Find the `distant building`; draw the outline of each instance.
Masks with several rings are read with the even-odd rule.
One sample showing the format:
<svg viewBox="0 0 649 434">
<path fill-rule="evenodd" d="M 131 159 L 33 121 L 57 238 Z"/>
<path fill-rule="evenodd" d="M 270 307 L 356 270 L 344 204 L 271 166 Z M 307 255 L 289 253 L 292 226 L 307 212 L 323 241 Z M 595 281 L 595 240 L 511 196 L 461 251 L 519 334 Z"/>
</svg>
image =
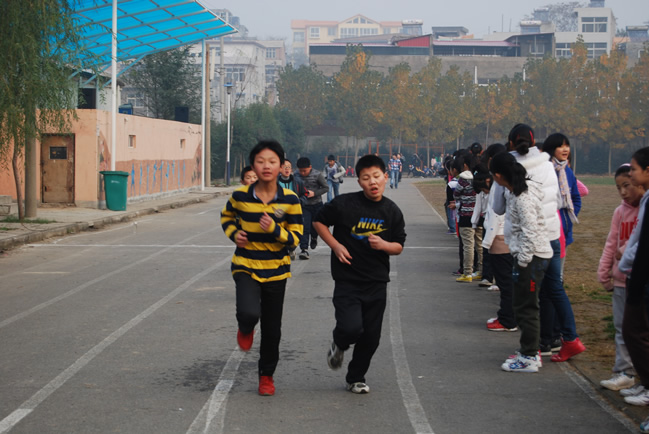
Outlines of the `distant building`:
<svg viewBox="0 0 649 434">
<path fill-rule="evenodd" d="M 359 14 L 342 21 L 323 21 L 291 20 L 292 40 L 292 60 L 295 65 L 308 64 L 310 53 L 310 47 L 316 44 L 327 44 L 339 39 L 395 34 L 422 35 L 423 20 L 385 21 L 379 22 Z"/>
<path fill-rule="evenodd" d="M 628 37 L 628 40 L 625 45 L 625 50 L 628 57 L 628 67 L 634 66 L 645 51 L 649 45 L 649 26 L 645 25 L 640 26 L 629 26 L 626 28 Z"/>
<path fill-rule="evenodd" d="M 571 57 L 571 49 L 580 36 L 582 37 L 588 51 L 588 58 L 595 59 L 604 54 L 609 54 L 614 47 L 614 39 L 616 31 L 616 21 L 611 8 L 605 8 L 605 0 L 592 0 L 587 8 L 577 8 L 573 11 L 577 16 L 578 28 L 577 32 L 559 32 L 555 33 L 556 40 L 555 57 Z"/>
</svg>

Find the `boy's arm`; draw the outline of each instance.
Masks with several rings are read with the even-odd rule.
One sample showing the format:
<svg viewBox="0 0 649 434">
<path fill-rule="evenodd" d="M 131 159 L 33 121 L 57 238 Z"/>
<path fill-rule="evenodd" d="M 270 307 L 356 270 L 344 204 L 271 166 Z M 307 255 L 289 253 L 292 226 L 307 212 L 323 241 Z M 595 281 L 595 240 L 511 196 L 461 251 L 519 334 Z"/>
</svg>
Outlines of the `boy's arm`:
<svg viewBox="0 0 649 434">
<path fill-rule="evenodd" d="M 370 234 L 368 238 L 371 247 L 376 250 L 381 250 L 385 252 L 390 255 L 399 255 L 403 250 L 403 245 L 397 242 L 389 242 L 374 234 Z"/>
<path fill-rule="evenodd" d="M 320 188 L 317 188 L 314 192 L 314 196 L 320 196 L 328 192 L 329 188 L 327 182 L 321 172 L 317 177 L 317 184 L 318 184 Z"/>
<path fill-rule="evenodd" d="M 611 277 L 614 265 L 617 248 L 619 217 L 617 208 L 613 216 L 610 229 L 599 263 L 597 272 L 598 274 L 598 280 L 607 291 L 612 291 L 614 287 Z"/>
<path fill-rule="evenodd" d="M 322 239 L 332 250 L 334 254 L 340 262 L 351 265 L 350 261 L 352 258 L 345 246 L 338 242 L 329 230 L 329 228 L 322 223 L 313 220 L 312 224 L 318 234 Z"/>
</svg>

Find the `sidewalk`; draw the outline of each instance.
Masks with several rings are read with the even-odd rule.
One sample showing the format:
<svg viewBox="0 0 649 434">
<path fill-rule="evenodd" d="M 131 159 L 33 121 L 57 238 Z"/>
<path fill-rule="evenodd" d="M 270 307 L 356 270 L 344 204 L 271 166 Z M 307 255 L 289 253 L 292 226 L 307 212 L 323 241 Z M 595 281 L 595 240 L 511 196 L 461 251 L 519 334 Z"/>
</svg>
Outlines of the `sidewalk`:
<svg viewBox="0 0 649 434">
<path fill-rule="evenodd" d="M 0 252 L 22 245 L 42 241 L 49 238 L 83 231 L 93 228 L 99 228 L 111 224 L 126 221 L 145 215 L 206 201 L 219 196 L 229 195 L 239 184 L 227 187 L 207 187 L 204 191 L 199 190 L 126 204 L 128 208 L 124 211 L 113 211 L 104 209 L 81 208 L 72 206 L 52 207 L 39 207 L 37 213 L 37 219 L 48 220 L 53 223 L 10 223 L 0 222 Z M 12 214 L 17 215 L 15 203 L 12 207 Z"/>
</svg>

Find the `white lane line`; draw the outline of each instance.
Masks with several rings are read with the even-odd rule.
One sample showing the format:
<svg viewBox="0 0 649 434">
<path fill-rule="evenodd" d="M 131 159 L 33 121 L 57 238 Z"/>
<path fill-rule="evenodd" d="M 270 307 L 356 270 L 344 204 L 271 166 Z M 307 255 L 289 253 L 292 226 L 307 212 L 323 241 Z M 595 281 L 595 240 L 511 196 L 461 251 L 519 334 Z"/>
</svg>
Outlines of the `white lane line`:
<svg viewBox="0 0 649 434">
<path fill-rule="evenodd" d="M 588 397 L 594 401 L 607 413 L 619 422 L 630 432 L 636 433 L 638 430 L 637 425 L 631 420 L 601 397 L 599 393 L 595 391 L 591 383 L 578 372 L 568 364 L 564 363 L 559 363 L 560 368 Z"/>
<path fill-rule="evenodd" d="M 413 384 L 403 340 L 400 315 L 400 307 L 398 291 L 398 280 L 393 278 L 397 276 L 397 271 L 390 272 L 391 281 L 388 285 L 389 313 L 390 317 L 390 337 L 398 384 L 400 389 L 404 405 L 413 428 L 417 434 L 434 434 L 429 422 L 419 399 L 416 389 Z M 393 258 L 393 265 L 396 269 L 396 258 Z"/>
<path fill-rule="evenodd" d="M 56 244 L 58 245 L 50 244 L 29 244 L 29 246 L 36 247 L 55 247 L 59 248 L 64 247 L 74 248 L 83 247 L 116 248 L 124 249 L 125 248 L 154 248 L 177 249 L 183 249 L 192 248 L 196 249 L 227 248 L 232 249 L 234 244 L 224 245 L 206 245 L 180 244 L 168 245 L 150 244 L 146 245 L 130 244 Z"/>
<path fill-rule="evenodd" d="M 214 208 L 210 209 L 200 212 L 194 215 L 203 215 L 208 213 L 217 211 L 220 212 L 222 208 Z"/>
<path fill-rule="evenodd" d="M 228 394 L 232 387 L 238 371 L 240 363 L 246 353 L 235 348 L 222 371 L 217 384 L 209 399 L 205 404 L 189 428 L 186 434 L 211 433 L 219 433 L 223 431 L 223 425 Z M 216 424 L 212 422 L 216 420 Z"/>
<path fill-rule="evenodd" d="M 12 323 L 28 316 L 77 293 L 95 284 L 111 277 L 131 268 L 135 267 L 168 251 L 175 246 L 169 246 L 159 251 L 130 264 L 108 273 L 94 279 L 78 286 L 58 296 L 11 317 L 0 322 L 0 329 Z M 200 236 L 204 236 L 205 232 L 203 232 L 192 236 L 180 242 L 179 244 Z"/>
<path fill-rule="evenodd" d="M 187 434 L 195 434 L 199 433 L 208 434 L 222 434 L 224 431 L 224 423 L 228 396 L 238 372 L 239 364 L 246 354 L 235 347 L 228 360 L 220 376 L 217 384 L 209 399 L 198 414 L 188 429 Z M 306 261 L 300 261 L 295 266 L 291 263 L 291 269 L 292 273 L 299 273 L 306 267 Z M 286 290 L 288 291 L 292 285 L 293 279 L 287 280 Z M 258 326 L 255 334 L 259 335 L 258 330 Z"/>
<path fill-rule="evenodd" d="M 160 308 L 197 281 L 223 265 L 230 262 L 231 258 L 225 258 L 216 264 L 195 275 L 191 278 L 122 326 L 86 353 L 26 401 L 16 410 L 0 422 L 0 434 L 7 432 L 33 411 L 40 404 L 63 385 L 105 349 Z"/>
</svg>

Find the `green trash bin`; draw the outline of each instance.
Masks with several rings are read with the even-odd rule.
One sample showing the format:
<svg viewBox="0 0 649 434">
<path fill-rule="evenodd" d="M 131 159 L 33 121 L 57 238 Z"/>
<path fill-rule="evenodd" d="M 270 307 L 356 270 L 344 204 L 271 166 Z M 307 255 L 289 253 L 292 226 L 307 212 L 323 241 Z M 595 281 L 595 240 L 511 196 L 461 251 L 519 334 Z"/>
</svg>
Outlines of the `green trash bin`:
<svg viewBox="0 0 649 434">
<path fill-rule="evenodd" d="M 127 197 L 128 177 L 129 176 L 128 172 L 120 171 L 99 171 L 104 177 L 104 185 L 106 200 L 106 205 L 109 210 L 118 211 L 122 211 L 126 210 Z"/>
</svg>

